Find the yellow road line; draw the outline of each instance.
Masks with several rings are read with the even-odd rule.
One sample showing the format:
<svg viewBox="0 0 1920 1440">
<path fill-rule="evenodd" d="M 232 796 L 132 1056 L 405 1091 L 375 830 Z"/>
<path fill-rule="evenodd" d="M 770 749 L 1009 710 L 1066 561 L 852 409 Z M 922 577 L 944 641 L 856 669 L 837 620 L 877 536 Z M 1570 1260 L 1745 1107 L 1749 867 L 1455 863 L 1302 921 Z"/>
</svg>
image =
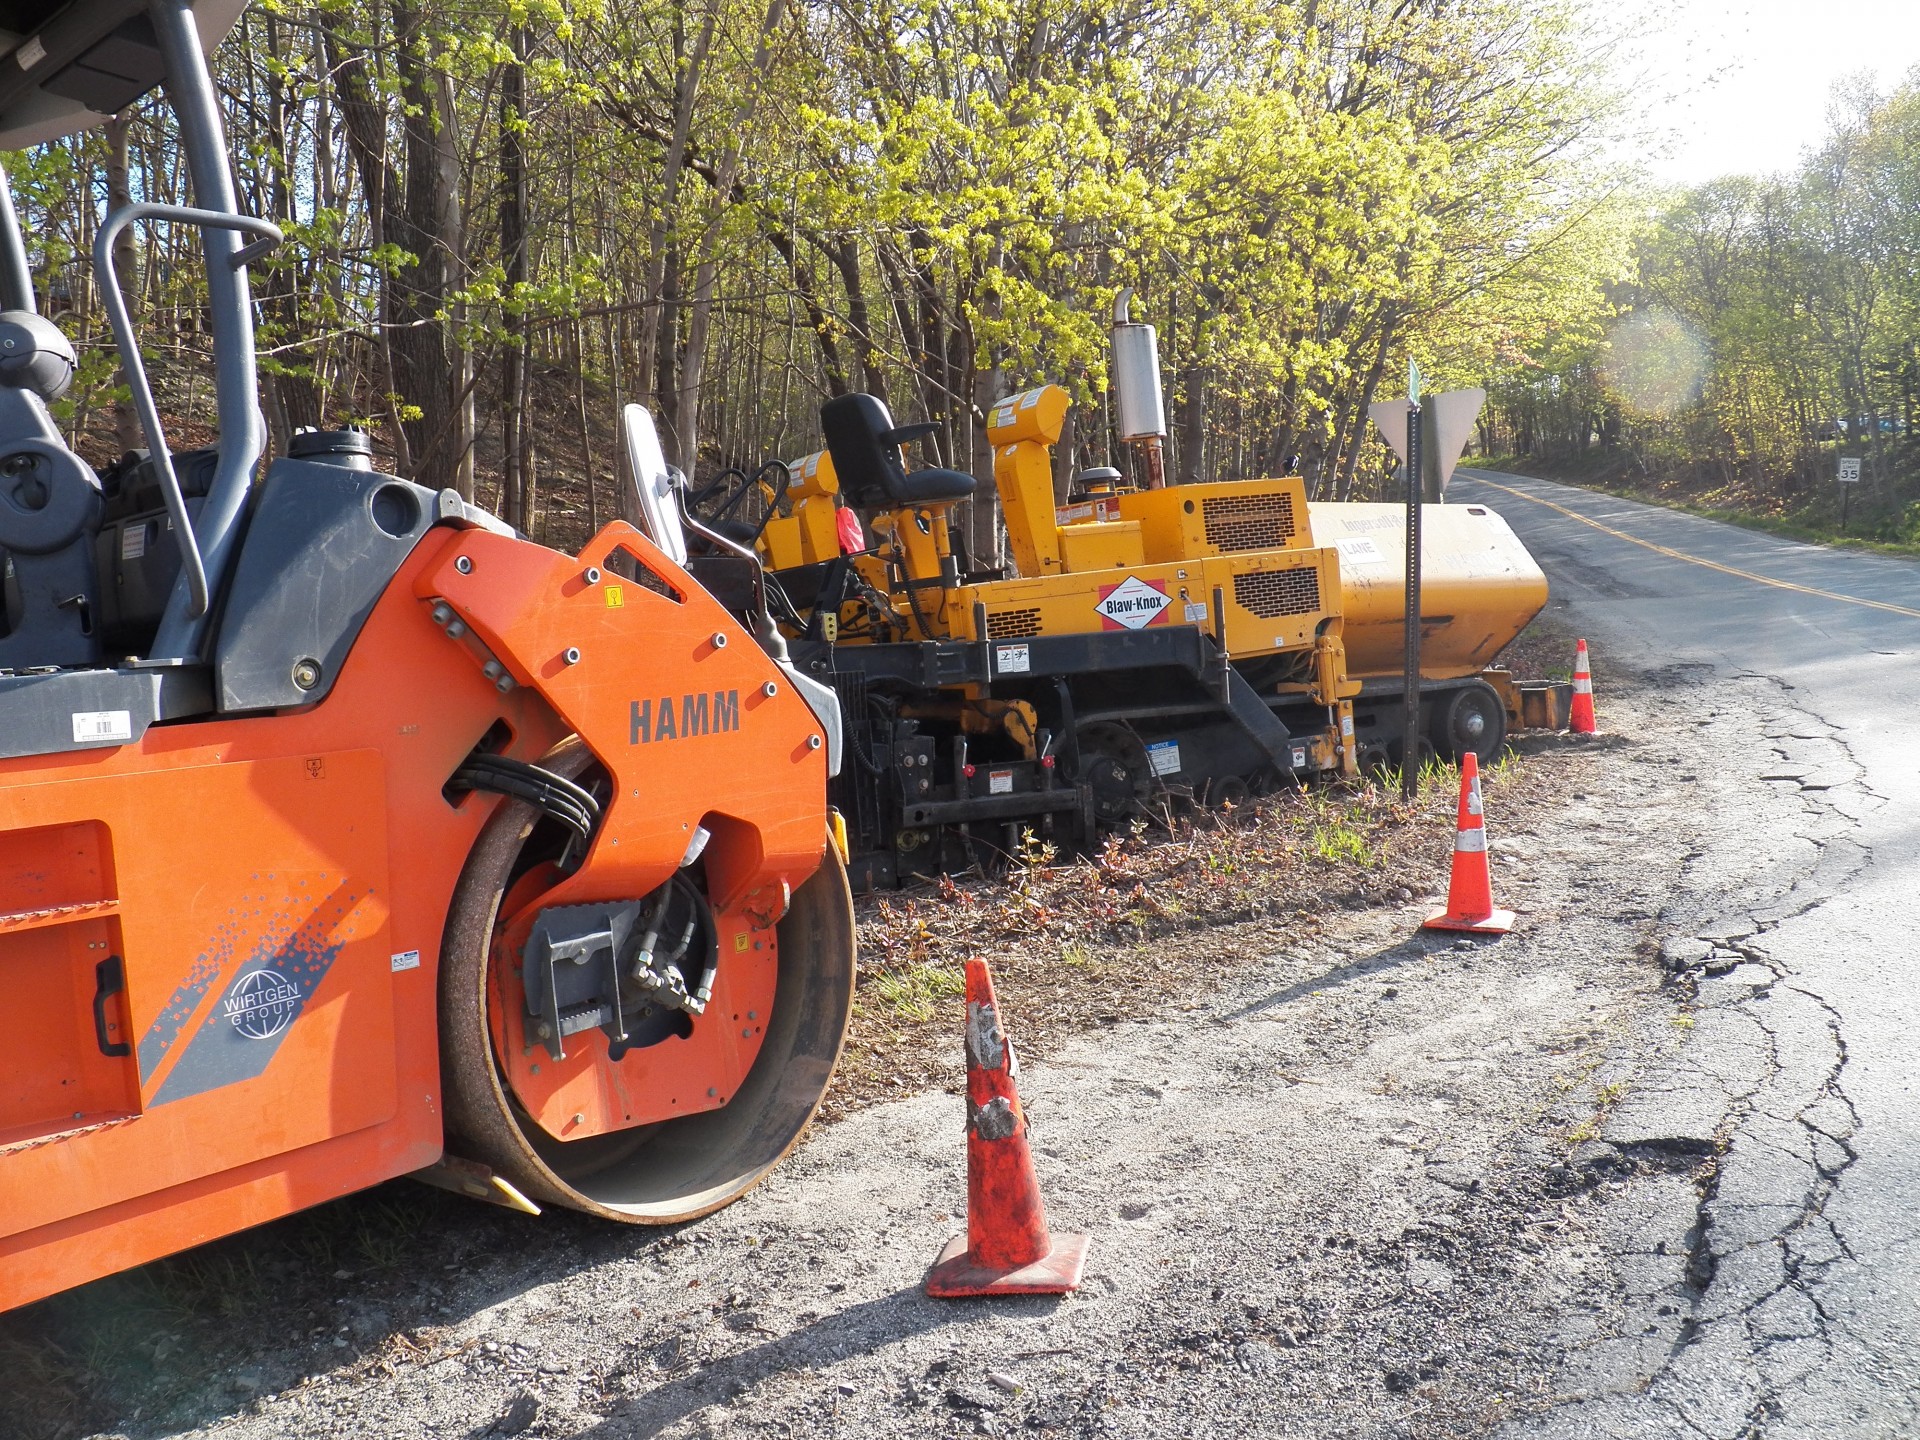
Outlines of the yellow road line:
<svg viewBox="0 0 1920 1440">
<path fill-rule="evenodd" d="M 1777 579 L 1709 560 L 1661 545 L 1621 531 L 1559 504 L 1474 474 L 1468 477 L 1475 482 L 1546 507 L 1617 538 L 1672 558 L 1771 587 L 1833 601 L 1861 606 L 1920 620 L 1920 611 L 1889 603 L 1824 590 Z"/>
</svg>

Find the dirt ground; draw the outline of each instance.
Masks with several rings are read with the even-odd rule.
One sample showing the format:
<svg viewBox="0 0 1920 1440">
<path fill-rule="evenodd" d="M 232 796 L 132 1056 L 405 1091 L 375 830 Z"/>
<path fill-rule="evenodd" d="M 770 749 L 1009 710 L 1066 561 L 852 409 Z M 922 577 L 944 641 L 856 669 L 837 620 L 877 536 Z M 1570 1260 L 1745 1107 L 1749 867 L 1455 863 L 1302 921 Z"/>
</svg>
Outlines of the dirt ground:
<svg viewBox="0 0 1920 1440">
<path fill-rule="evenodd" d="M 1009 881 L 928 887 L 862 907 L 863 985 L 848 1057 L 816 1132 L 768 1183 L 728 1211 L 674 1231 L 626 1232 L 566 1213 L 528 1220 L 399 1183 L 0 1318 L 0 1437 L 315 1436 L 1123 1435 L 1441 1436 L 1478 1434 L 1551 1405 L 1565 1353 L 1592 1332 L 1589 1298 L 1612 1283 L 1593 1214 L 1646 1177 L 1690 1187 L 1703 1156 L 1595 1143 L 1635 1064 L 1678 1038 L 1689 998 L 1658 961 L 1661 891 L 1686 860 L 1709 739 L 1690 717 L 1715 702 L 1684 672 L 1632 677 L 1603 671 L 1603 738 L 1526 738 L 1487 787 L 1496 896 L 1522 918 L 1506 940 L 1457 940 L 1415 928 L 1445 881 L 1454 794 L 1443 778 L 1411 810 L 1378 793 L 1283 795 L 1228 817 L 1175 817 L 1169 834 L 1125 838 L 1094 861 L 1019 869 Z M 957 966 L 969 952 L 993 959 L 1053 1226 L 1093 1236 L 1085 1288 L 1066 1299 L 940 1304 L 919 1292 L 926 1264 L 965 1220 Z M 1536 641 L 1563 668 L 1564 635 Z"/>
</svg>

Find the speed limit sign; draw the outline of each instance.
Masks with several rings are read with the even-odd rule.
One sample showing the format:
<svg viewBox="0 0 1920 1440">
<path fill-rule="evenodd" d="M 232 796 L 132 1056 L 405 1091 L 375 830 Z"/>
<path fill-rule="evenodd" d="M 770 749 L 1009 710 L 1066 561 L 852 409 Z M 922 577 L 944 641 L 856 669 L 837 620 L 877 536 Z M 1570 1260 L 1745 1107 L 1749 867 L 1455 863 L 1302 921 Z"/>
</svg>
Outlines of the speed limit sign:
<svg viewBox="0 0 1920 1440">
<path fill-rule="evenodd" d="M 1840 457 L 1838 461 L 1838 483 L 1844 484 L 1857 483 L 1861 480 L 1862 461 L 1860 457 Z"/>
</svg>

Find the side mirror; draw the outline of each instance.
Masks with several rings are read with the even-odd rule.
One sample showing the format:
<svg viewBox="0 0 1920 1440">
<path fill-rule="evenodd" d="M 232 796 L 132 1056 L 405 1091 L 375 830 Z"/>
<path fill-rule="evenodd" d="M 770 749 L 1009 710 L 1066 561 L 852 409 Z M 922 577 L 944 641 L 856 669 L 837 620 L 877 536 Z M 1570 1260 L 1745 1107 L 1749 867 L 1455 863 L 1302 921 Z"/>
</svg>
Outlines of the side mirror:
<svg viewBox="0 0 1920 1440">
<path fill-rule="evenodd" d="M 629 404 L 624 408 L 622 429 L 629 476 L 637 497 L 641 530 L 668 556 L 683 567 L 688 561 L 686 541 L 673 495 L 673 474 L 667 463 L 649 410 L 638 404 Z"/>
</svg>

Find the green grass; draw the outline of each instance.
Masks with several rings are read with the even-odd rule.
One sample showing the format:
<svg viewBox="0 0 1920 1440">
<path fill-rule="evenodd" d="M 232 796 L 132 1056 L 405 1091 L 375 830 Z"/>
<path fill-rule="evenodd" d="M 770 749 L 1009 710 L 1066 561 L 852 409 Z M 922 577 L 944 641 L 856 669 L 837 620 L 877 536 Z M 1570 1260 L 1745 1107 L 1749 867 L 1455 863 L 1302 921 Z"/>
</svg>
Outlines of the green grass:
<svg viewBox="0 0 1920 1440">
<path fill-rule="evenodd" d="M 956 969 L 928 964 L 916 964 L 875 973 L 863 988 L 867 994 L 905 1020 L 916 1022 L 930 1021 L 941 1011 L 941 1001 L 965 994 L 964 975 Z"/>
<path fill-rule="evenodd" d="M 1308 841 L 1309 847 L 1318 858 L 1331 862 L 1347 861 L 1365 866 L 1373 865 L 1375 857 L 1363 834 L 1349 825 L 1335 821 L 1314 826 Z"/>
<path fill-rule="evenodd" d="M 1094 956 L 1087 946 L 1078 941 L 1069 941 L 1063 945 L 1060 958 L 1063 963 L 1081 969 L 1092 968 L 1096 964 Z"/>
</svg>

